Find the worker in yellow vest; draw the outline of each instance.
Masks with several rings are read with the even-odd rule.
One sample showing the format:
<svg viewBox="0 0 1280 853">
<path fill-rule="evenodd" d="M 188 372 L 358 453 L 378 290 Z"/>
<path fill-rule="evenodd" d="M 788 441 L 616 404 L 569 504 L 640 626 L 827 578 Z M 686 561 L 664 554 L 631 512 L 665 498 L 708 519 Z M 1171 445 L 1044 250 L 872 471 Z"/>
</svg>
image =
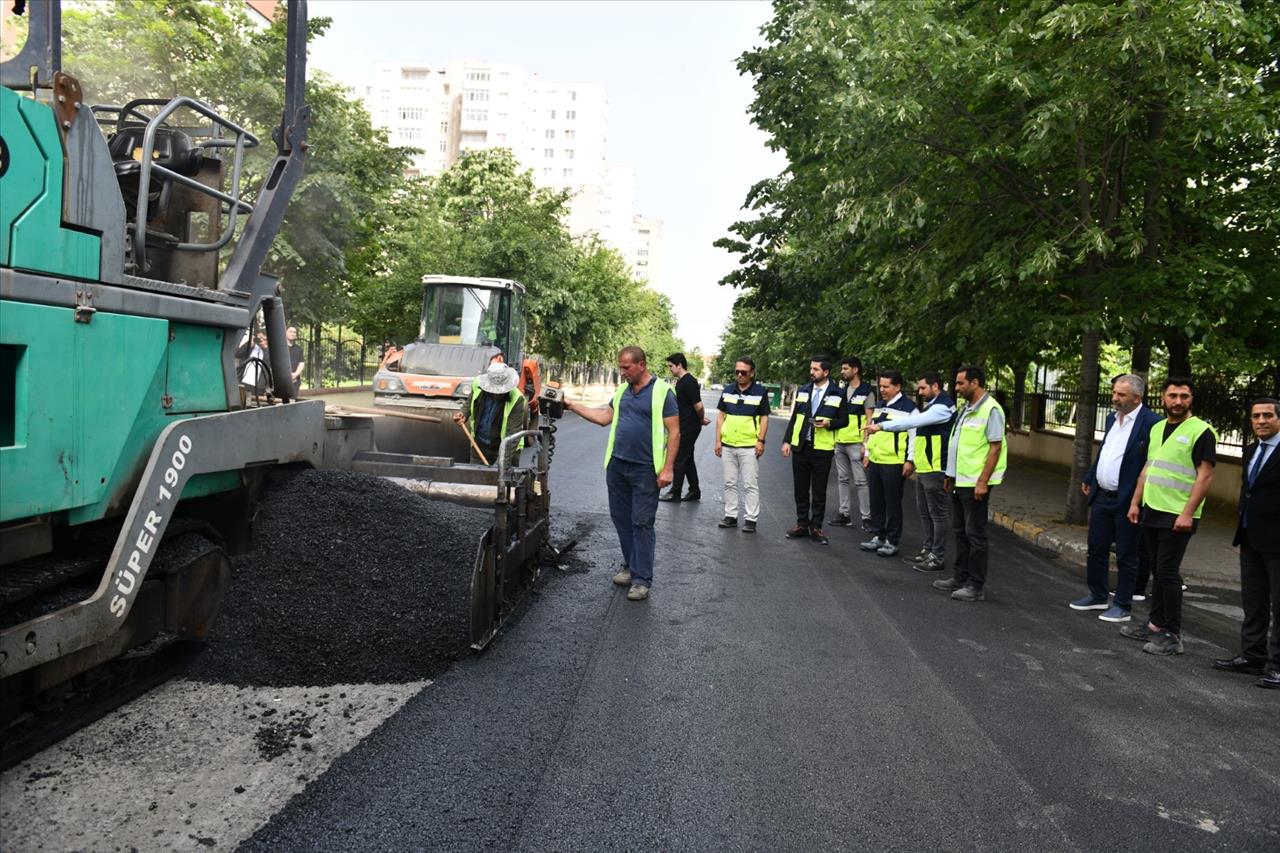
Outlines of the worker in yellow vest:
<svg viewBox="0 0 1280 853">
<path fill-rule="evenodd" d="M 956 398 L 965 400 L 966 404 L 953 420 L 947 448 L 944 488 L 951 496 L 951 523 L 956 542 L 956 558 L 953 577 L 935 581 L 932 587 L 951 594 L 951 599 L 967 602 L 983 601 L 987 578 L 988 560 L 987 524 L 991 489 L 1002 483 L 1007 464 L 1006 420 L 1002 408 L 986 390 L 984 370 L 976 366 L 966 366 L 958 371 L 954 386 Z"/>
<path fill-rule="evenodd" d="M 604 459 L 610 512 L 620 542 L 623 559 L 622 566 L 612 579 L 615 584 L 628 587 L 627 599 L 634 601 L 647 600 L 653 580 L 656 539 L 654 527 L 660 489 L 672 484 L 680 437 L 677 400 L 670 386 L 649 371 L 645 351 L 636 345 L 619 350 L 616 366 L 622 381 L 610 403 L 603 406 L 589 407 L 566 399 L 565 408 L 596 424 L 610 428 Z"/>
<path fill-rule="evenodd" d="M 835 446 L 835 434 L 848 425 L 848 405 L 843 392 L 830 378 L 832 364 L 829 356 L 819 355 L 811 359 L 809 369 L 811 381 L 797 390 L 793 404 L 793 411 L 785 432 L 781 451 L 782 457 L 791 459 L 797 522 L 785 535 L 789 539 L 808 538 L 820 545 L 828 545 L 829 541 L 822 528 L 825 513 L 826 495 Z"/>
<path fill-rule="evenodd" d="M 466 411 L 454 413 L 453 418 L 458 424 L 468 423 L 477 447 L 483 452 L 485 462 L 494 466 L 498 463 L 501 443 L 507 436 L 528 429 L 529 409 L 524 395 L 517 387 L 519 377 L 516 371 L 500 361 L 491 361 L 486 371 L 473 379 L 470 401 Z M 512 461 L 523 444 L 515 441 L 508 449 L 508 459 Z M 482 461 L 472 447 L 470 460 L 474 463 Z"/>
<path fill-rule="evenodd" d="M 838 490 L 838 514 L 828 523 L 838 527 L 851 527 L 856 525 L 851 514 L 855 496 L 861 530 L 868 533 L 871 529 L 871 503 L 867 471 L 863 463 L 865 437 L 863 430 L 876 406 L 876 390 L 862 378 L 862 363 L 859 358 L 851 356 L 841 359 L 840 375 L 848 409 L 848 424 L 835 434 L 835 458 Z"/>
<path fill-rule="evenodd" d="M 1162 399 L 1167 419 L 1151 426 L 1146 465 L 1140 474 L 1128 514 L 1129 521 L 1141 525 L 1143 544 L 1154 579 L 1149 617 L 1145 624 L 1132 623 L 1121 628 L 1121 635 L 1146 642 L 1143 651 L 1160 656 L 1183 654 L 1181 637 L 1182 583 L 1180 565 L 1191 537 L 1195 533 L 1214 474 L 1216 459 L 1216 435 L 1208 423 L 1192 415 L 1193 387 L 1189 378 L 1169 377 L 1164 384 Z"/>
</svg>

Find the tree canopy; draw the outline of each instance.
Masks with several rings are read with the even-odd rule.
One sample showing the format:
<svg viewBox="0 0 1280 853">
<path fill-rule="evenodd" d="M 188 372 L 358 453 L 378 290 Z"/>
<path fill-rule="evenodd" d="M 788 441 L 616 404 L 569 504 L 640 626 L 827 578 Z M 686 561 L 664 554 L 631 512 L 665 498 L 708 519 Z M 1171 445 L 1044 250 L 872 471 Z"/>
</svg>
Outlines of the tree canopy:
<svg viewBox="0 0 1280 853">
<path fill-rule="evenodd" d="M 754 120 L 789 158 L 786 172 L 751 189 L 747 202 L 755 217 L 733 225 L 720 245 L 738 254 L 742 264 L 723 281 L 741 290 L 723 349 L 727 355 L 759 343 L 766 358 L 789 357 L 794 374 L 813 350 L 855 353 L 874 364 L 947 369 L 965 361 L 1014 366 L 1079 358 L 1082 391 L 1095 389 L 1099 346 L 1104 340 L 1122 341 L 1145 373 L 1154 342 L 1173 370 L 1189 371 L 1192 347 L 1201 347 L 1246 373 L 1275 368 L 1275 346 L 1267 343 L 1280 319 L 1275 287 L 1280 239 L 1280 191 L 1276 179 L 1280 86 L 1274 45 L 1280 33 L 1280 6 L 1247 0 L 1010 1 L 998 4 L 935 0 L 902 3 L 889 0 L 778 0 L 760 46 L 742 55 L 738 66 L 755 80 Z M 1087 399 L 1077 449 L 1087 455 L 1093 420 Z"/>
</svg>

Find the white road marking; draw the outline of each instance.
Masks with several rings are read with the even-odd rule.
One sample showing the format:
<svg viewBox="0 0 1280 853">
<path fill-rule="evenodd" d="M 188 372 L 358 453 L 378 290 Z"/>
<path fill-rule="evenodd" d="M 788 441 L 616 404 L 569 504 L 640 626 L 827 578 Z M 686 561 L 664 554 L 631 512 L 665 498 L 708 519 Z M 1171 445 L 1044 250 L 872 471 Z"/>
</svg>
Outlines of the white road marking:
<svg viewBox="0 0 1280 853">
<path fill-rule="evenodd" d="M 7 849 L 81 850 L 88 849 L 233 849 L 262 826 L 296 794 L 430 683 L 425 681 L 388 685 L 341 685 L 300 688 L 245 688 L 175 680 L 156 689 L 0 776 L 0 833 Z"/>
</svg>

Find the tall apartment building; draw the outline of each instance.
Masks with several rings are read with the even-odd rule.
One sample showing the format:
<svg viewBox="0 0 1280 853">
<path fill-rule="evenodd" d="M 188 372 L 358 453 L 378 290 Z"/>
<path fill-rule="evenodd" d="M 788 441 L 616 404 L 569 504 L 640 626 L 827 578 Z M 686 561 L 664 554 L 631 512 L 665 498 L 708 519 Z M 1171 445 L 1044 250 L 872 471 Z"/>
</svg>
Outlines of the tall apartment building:
<svg viewBox="0 0 1280 853">
<path fill-rule="evenodd" d="M 661 282 L 663 234 L 663 220 L 635 215 L 630 223 L 631 239 L 626 258 L 632 269 L 636 279 L 656 286 Z"/>
<path fill-rule="evenodd" d="M 392 143 L 422 149 L 413 159 L 412 174 L 436 174 L 451 165 L 462 151 L 495 147 L 509 147 L 542 186 L 572 191 L 566 225 L 575 236 L 595 233 L 630 259 L 633 233 L 634 173 L 629 165 L 610 163 L 607 157 L 608 129 L 608 99 L 604 87 L 595 83 L 544 80 L 516 65 L 473 60 L 455 60 L 442 67 L 390 61 L 375 61 L 372 80 L 363 88 L 363 98 L 375 125 L 388 129 Z"/>
</svg>

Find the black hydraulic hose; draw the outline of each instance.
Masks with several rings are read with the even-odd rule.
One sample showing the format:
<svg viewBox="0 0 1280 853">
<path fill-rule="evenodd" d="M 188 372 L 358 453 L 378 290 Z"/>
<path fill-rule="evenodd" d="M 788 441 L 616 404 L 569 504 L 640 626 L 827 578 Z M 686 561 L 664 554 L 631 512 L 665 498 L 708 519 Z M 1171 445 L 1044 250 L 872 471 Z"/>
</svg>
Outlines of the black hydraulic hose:
<svg viewBox="0 0 1280 853">
<path fill-rule="evenodd" d="M 288 402 L 295 398 L 295 388 L 292 376 L 284 318 L 283 302 L 278 296 L 264 298 L 262 304 L 268 342 L 268 358 L 270 362 L 274 394 L 283 402 Z"/>
</svg>

